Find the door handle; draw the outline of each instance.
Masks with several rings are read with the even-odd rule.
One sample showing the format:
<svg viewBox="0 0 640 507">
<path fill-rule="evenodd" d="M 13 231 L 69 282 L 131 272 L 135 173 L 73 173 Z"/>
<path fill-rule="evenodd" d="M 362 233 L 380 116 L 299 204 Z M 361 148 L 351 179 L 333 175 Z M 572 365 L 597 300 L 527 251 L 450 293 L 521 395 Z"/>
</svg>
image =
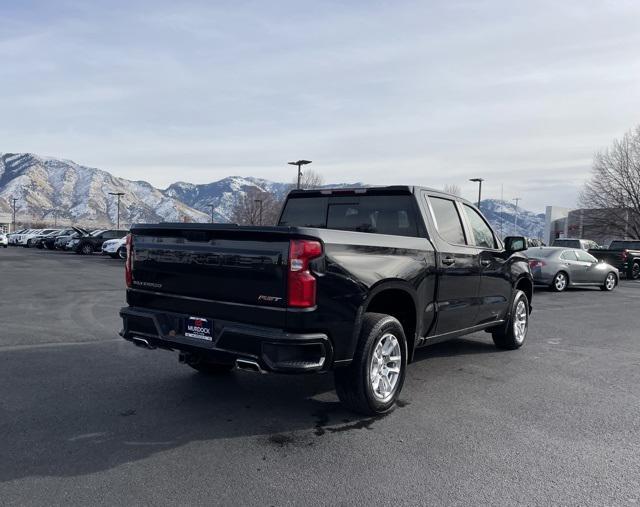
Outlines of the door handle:
<svg viewBox="0 0 640 507">
<path fill-rule="evenodd" d="M 442 264 L 449 266 L 455 264 L 455 258 L 450 257 L 446 257 L 441 260 Z"/>
<path fill-rule="evenodd" d="M 491 265 L 492 261 L 489 259 L 481 259 L 480 263 L 481 263 L 482 266 L 487 267 Z"/>
</svg>

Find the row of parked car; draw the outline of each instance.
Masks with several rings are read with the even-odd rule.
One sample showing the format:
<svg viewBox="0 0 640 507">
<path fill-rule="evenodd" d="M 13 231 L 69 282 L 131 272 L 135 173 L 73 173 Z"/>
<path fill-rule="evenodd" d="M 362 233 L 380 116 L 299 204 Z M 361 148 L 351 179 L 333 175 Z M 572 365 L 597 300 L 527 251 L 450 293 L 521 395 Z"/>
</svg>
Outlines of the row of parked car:
<svg viewBox="0 0 640 507">
<path fill-rule="evenodd" d="M 99 252 L 114 258 L 126 258 L 125 246 L 126 230 L 105 229 L 89 230 L 78 227 L 60 229 L 23 229 L 7 235 L 0 235 L 0 246 L 21 246 L 27 248 L 33 248 L 70 251 L 82 255 L 87 255 Z"/>
<path fill-rule="evenodd" d="M 640 240 L 616 240 L 611 242 L 608 248 L 603 247 L 591 240 L 575 238 L 563 238 L 554 240 L 551 248 L 528 241 L 528 249 L 524 252 L 528 257 L 531 271 L 536 284 L 546 286 L 557 292 L 562 292 L 569 287 L 592 286 L 598 286 L 603 290 L 610 291 L 615 288 L 621 276 L 626 278 L 635 280 L 640 279 Z"/>
</svg>

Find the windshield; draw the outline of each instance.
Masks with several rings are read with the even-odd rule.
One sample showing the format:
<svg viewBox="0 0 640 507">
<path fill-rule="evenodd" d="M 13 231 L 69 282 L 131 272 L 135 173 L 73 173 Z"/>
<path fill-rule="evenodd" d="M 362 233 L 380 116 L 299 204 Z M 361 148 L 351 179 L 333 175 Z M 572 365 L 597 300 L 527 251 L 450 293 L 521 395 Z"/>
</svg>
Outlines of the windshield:
<svg viewBox="0 0 640 507">
<path fill-rule="evenodd" d="M 106 231 L 104 230 L 96 230 L 91 233 L 90 236 L 95 237 L 99 235 L 104 232 Z"/>
<path fill-rule="evenodd" d="M 288 226 L 311 227 L 404 236 L 418 236 L 416 214 L 412 195 L 352 195 L 335 197 L 302 197 L 290 198 L 286 203 L 279 225 Z"/>
<path fill-rule="evenodd" d="M 558 249 L 551 249 L 547 248 L 533 247 L 535 248 L 530 248 L 523 252 L 527 255 L 527 257 L 536 259 L 545 258 L 549 257 L 558 252 Z"/>
</svg>

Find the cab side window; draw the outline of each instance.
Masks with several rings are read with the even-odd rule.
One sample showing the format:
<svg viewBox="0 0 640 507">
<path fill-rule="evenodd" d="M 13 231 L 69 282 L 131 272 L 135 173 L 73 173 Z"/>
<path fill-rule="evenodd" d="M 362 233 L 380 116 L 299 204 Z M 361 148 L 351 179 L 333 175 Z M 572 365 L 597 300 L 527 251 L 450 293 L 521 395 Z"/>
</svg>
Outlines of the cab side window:
<svg viewBox="0 0 640 507">
<path fill-rule="evenodd" d="M 454 201 L 444 198 L 429 196 L 428 199 L 431 205 L 433 212 L 437 230 L 441 237 L 451 244 L 457 244 L 462 245 L 467 244 L 461 219 Z"/>
<path fill-rule="evenodd" d="M 484 248 L 496 249 L 498 248 L 496 240 L 492 231 L 482 216 L 474 209 L 464 203 L 464 209 L 470 224 L 474 238 L 476 246 Z"/>
</svg>

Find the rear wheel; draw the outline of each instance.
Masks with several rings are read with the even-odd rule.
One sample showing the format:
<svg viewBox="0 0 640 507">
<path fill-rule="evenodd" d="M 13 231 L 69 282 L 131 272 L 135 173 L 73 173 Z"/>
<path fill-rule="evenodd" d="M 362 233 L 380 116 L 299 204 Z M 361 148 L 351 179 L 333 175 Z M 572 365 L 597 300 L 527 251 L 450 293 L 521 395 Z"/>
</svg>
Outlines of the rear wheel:
<svg viewBox="0 0 640 507">
<path fill-rule="evenodd" d="M 492 335 L 494 343 L 499 349 L 514 350 L 519 348 L 523 345 L 527 335 L 529 320 L 529 303 L 526 294 L 520 290 L 516 290 L 513 301 L 511 314 L 506 326 L 500 328 L 493 331 Z"/>
<path fill-rule="evenodd" d="M 404 331 L 398 320 L 387 314 L 365 313 L 359 339 L 352 363 L 347 367 L 337 369 L 334 374 L 337 394 L 342 403 L 351 410 L 367 415 L 381 414 L 391 410 L 396 401 L 404 383 L 407 360 L 407 349 Z"/>
<path fill-rule="evenodd" d="M 636 261 L 637 262 L 634 262 L 632 266 L 630 275 L 631 279 L 636 280 L 640 278 L 640 262 Z"/>
<path fill-rule="evenodd" d="M 608 273 L 603 284 L 600 288 L 604 291 L 613 291 L 617 284 L 617 277 L 614 272 L 609 272 L 611 273 Z"/>
<path fill-rule="evenodd" d="M 551 289 L 555 292 L 562 292 L 567 288 L 569 280 L 567 274 L 561 271 L 557 273 L 554 277 L 551 285 Z"/>
</svg>

